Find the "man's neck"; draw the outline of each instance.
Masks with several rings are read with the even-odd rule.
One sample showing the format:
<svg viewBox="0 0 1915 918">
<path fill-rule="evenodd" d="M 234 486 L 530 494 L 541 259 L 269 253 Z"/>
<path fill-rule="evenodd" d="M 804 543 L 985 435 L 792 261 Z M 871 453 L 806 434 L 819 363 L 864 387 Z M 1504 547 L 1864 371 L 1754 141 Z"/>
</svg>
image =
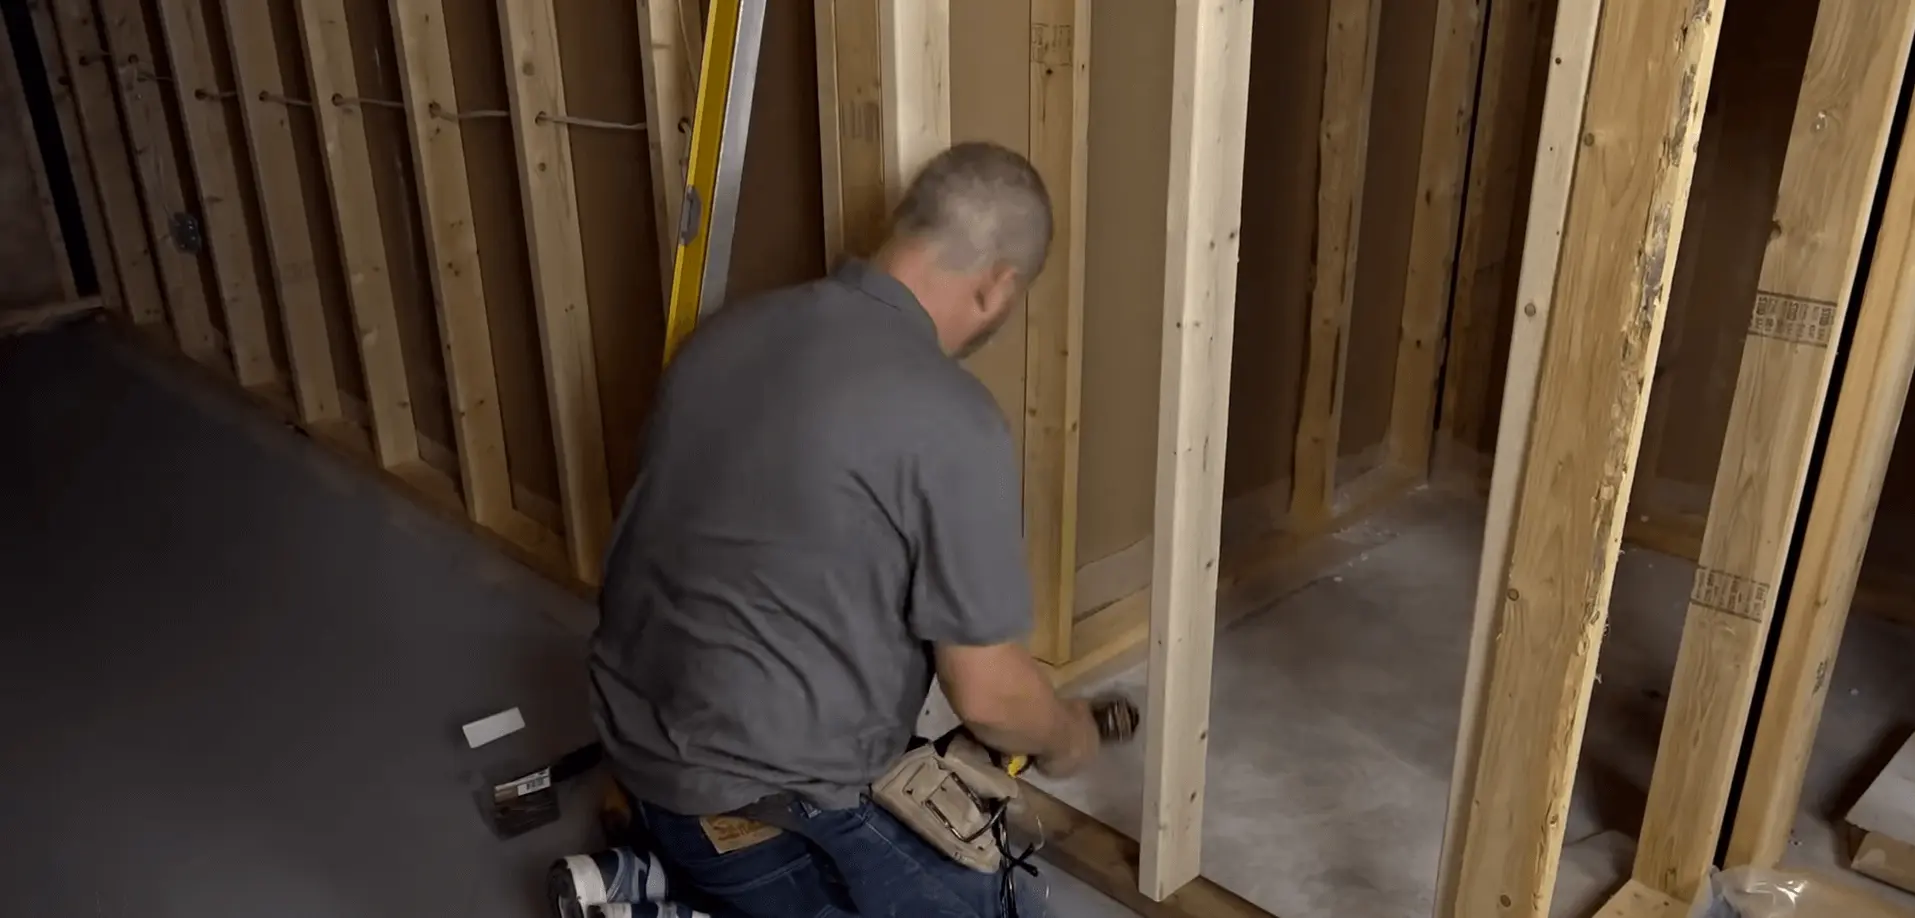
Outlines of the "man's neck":
<svg viewBox="0 0 1915 918">
<path fill-rule="evenodd" d="M 951 304 L 962 301 L 956 290 L 958 279 L 938 265 L 936 253 L 921 243 L 895 241 L 888 244 L 871 258 L 873 266 L 891 276 L 908 290 L 932 321 L 942 350 L 947 354 L 954 353 L 963 341 L 955 316 L 951 311 Z"/>
</svg>

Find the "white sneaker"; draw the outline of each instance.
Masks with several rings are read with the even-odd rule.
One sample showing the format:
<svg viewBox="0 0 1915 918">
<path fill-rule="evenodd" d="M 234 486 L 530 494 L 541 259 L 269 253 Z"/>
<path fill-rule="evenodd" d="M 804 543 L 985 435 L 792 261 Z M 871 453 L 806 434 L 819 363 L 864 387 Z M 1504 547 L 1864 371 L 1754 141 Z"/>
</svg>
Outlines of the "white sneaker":
<svg viewBox="0 0 1915 918">
<path fill-rule="evenodd" d="M 595 914 L 603 914 L 605 918 L 615 917 L 596 910 L 608 904 L 608 888 L 617 872 L 619 855 L 615 849 L 592 855 L 572 855 L 555 862 L 548 872 L 548 893 L 558 918 L 588 918 Z M 630 918 L 628 908 L 626 914 L 615 918 Z"/>
</svg>

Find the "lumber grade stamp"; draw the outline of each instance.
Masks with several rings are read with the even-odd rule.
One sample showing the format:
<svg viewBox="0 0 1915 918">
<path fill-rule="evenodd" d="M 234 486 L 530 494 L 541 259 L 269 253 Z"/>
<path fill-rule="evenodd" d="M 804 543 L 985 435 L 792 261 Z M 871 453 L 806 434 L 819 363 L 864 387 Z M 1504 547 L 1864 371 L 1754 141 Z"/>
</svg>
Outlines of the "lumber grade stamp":
<svg viewBox="0 0 1915 918">
<path fill-rule="evenodd" d="M 1753 335 L 1822 348 L 1830 345 L 1837 317 L 1838 304 L 1831 301 L 1813 299 L 1766 291 L 1757 291 L 1749 332 Z"/>
<path fill-rule="evenodd" d="M 1754 622 L 1767 622 L 1772 608 L 1772 592 L 1771 585 L 1724 570 L 1698 567 L 1690 599 L 1693 604 Z"/>
</svg>

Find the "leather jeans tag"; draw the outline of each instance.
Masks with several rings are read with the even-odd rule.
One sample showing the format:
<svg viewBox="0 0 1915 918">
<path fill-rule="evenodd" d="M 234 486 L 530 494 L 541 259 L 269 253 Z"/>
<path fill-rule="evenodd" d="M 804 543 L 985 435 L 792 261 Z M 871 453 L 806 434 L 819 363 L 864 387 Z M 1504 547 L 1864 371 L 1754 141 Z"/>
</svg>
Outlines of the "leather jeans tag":
<svg viewBox="0 0 1915 918">
<path fill-rule="evenodd" d="M 748 818 L 733 815 L 701 816 L 700 823 L 704 833 L 719 854 L 724 854 L 746 849 L 782 835 L 782 830 Z"/>
</svg>

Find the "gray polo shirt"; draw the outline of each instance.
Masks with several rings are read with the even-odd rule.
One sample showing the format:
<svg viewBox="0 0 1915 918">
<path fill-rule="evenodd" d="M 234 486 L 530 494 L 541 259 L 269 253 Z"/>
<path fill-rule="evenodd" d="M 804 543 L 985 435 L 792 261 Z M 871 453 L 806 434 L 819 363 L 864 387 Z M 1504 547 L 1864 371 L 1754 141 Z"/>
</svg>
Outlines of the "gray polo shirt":
<svg viewBox="0 0 1915 918">
<path fill-rule="evenodd" d="M 693 335 L 667 372 L 647 430 L 639 479 L 623 510 L 608 560 L 590 663 L 595 715 L 617 776 L 640 799 L 690 816 L 728 812 L 779 790 L 795 791 L 825 807 L 846 807 L 903 752 L 931 682 L 931 644 L 987 645 L 1020 639 L 1030 628 L 1030 594 L 1022 544 L 1018 472 L 1006 421 L 983 385 L 940 349 L 932 321 L 905 286 L 873 266 L 854 261 L 827 279 L 729 306 Z"/>
</svg>

